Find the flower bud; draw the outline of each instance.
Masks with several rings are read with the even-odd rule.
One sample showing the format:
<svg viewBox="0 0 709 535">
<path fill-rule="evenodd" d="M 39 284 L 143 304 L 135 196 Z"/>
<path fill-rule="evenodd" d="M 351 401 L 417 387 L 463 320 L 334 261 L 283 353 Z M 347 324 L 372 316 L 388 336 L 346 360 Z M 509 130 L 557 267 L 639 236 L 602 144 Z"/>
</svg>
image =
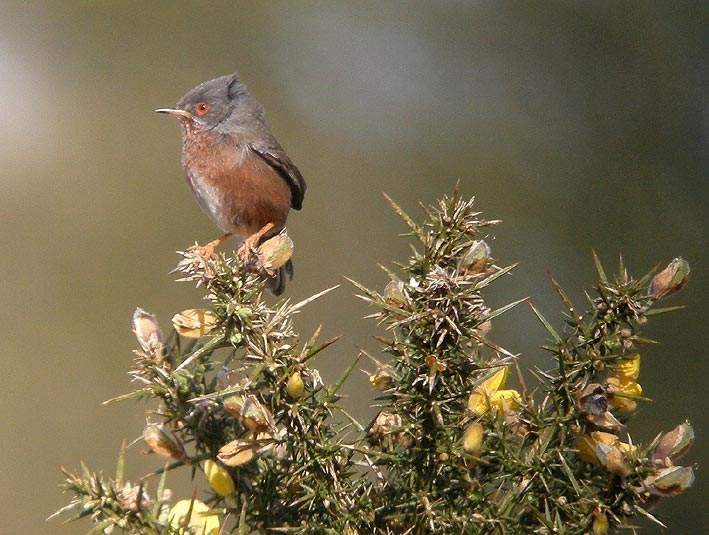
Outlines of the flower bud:
<svg viewBox="0 0 709 535">
<path fill-rule="evenodd" d="M 648 295 L 656 300 L 670 295 L 678 290 L 687 282 L 690 272 L 690 267 L 688 263 L 680 257 L 673 260 L 666 268 L 654 276 L 648 288 Z"/>
<path fill-rule="evenodd" d="M 469 275 L 474 275 L 483 272 L 487 267 L 490 257 L 491 250 L 487 243 L 481 240 L 477 240 L 472 243 L 468 250 L 464 252 L 458 262 L 458 268 L 460 272 Z"/>
<path fill-rule="evenodd" d="M 143 439 L 151 451 L 160 455 L 178 460 L 183 460 L 187 457 L 183 446 L 177 439 L 173 438 L 166 433 L 161 426 L 148 423 L 145 427 L 143 433 Z"/>
<path fill-rule="evenodd" d="M 234 495 L 235 490 L 234 482 L 228 471 L 220 465 L 209 458 L 204 464 L 204 470 L 206 478 L 212 488 L 219 494 L 226 497 Z"/>
<path fill-rule="evenodd" d="M 482 449 L 483 437 L 483 428 L 481 424 L 477 423 L 474 423 L 467 427 L 463 434 L 462 441 L 462 447 L 465 452 L 477 457 L 480 453 Z"/>
<path fill-rule="evenodd" d="M 164 347 L 164 343 L 163 336 L 160 330 L 155 316 L 138 307 L 135 311 L 132 318 L 133 324 L 133 331 L 142 350 L 153 355 L 161 355 Z"/>
<path fill-rule="evenodd" d="M 673 461 L 679 458 L 687 452 L 694 440 L 694 432 L 689 422 L 684 422 L 676 427 L 672 430 L 657 437 L 651 446 L 651 459 L 655 461 L 662 461 L 667 458 Z"/>
<path fill-rule="evenodd" d="M 294 400 L 300 398 L 304 391 L 304 383 L 300 372 L 296 371 L 290 375 L 286 385 L 286 391 L 289 397 Z"/>
</svg>

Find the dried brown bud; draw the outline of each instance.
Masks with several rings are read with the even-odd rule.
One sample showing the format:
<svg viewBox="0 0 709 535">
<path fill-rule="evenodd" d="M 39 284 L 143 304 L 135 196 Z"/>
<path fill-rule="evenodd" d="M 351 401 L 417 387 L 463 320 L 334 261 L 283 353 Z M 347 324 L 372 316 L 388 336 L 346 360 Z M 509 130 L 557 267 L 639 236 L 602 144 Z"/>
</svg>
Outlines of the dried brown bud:
<svg viewBox="0 0 709 535">
<path fill-rule="evenodd" d="M 263 242 L 258 248 L 258 253 L 255 265 L 256 269 L 265 271 L 267 274 L 272 275 L 291 258 L 294 247 L 293 242 L 285 232 L 281 233 Z"/>
<path fill-rule="evenodd" d="M 459 271 L 467 275 L 474 275 L 483 272 L 487 267 L 490 257 L 491 250 L 487 243 L 481 239 L 473 242 L 467 251 L 465 251 L 459 260 L 458 265 Z"/>
<path fill-rule="evenodd" d="M 384 299 L 387 304 L 391 306 L 400 307 L 407 302 L 407 297 L 404 288 L 404 282 L 397 280 L 391 280 L 386 286 L 384 290 Z"/>
<path fill-rule="evenodd" d="M 648 289 L 648 295 L 656 300 L 670 295 L 678 290 L 687 282 L 690 272 L 690 267 L 688 263 L 680 257 L 673 260 L 665 269 L 655 275 L 652 280 Z"/>
<path fill-rule="evenodd" d="M 605 390 L 601 384 L 593 383 L 586 386 L 579 394 L 577 399 L 577 403 L 581 412 L 588 415 L 600 415 L 605 413 L 608 409 L 608 403 Z"/>
<path fill-rule="evenodd" d="M 380 411 L 371 422 L 367 431 L 367 437 L 370 443 L 377 444 L 387 435 L 392 434 L 398 434 L 402 424 L 402 417 L 398 414 L 385 411 Z"/>
<path fill-rule="evenodd" d="M 275 430 L 275 424 L 272 416 L 269 410 L 262 404 L 258 400 L 254 395 L 249 395 L 244 398 L 244 402 L 241 411 L 241 423 L 254 433 L 260 433 Z"/>
<path fill-rule="evenodd" d="M 164 340 L 155 316 L 138 307 L 133 314 L 133 331 L 142 349 L 147 353 L 154 355 L 161 355 L 164 347 Z"/>
<path fill-rule="evenodd" d="M 206 335 L 213 330 L 219 321 L 217 316 L 212 311 L 201 309 L 188 309 L 177 314 L 172 318 L 172 322 L 175 329 L 180 335 L 190 338 L 198 338 Z"/>
<path fill-rule="evenodd" d="M 255 440 L 235 440 L 222 447 L 217 454 L 217 458 L 224 464 L 231 467 L 240 466 L 253 459 L 256 454 L 261 447 L 261 443 Z"/>
<path fill-rule="evenodd" d="M 490 319 L 479 324 L 475 329 L 477 336 L 482 337 L 486 337 L 489 332 L 490 332 L 492 327 L 492 323 Z"/>
<path fill-rule="evenodd" d="M 145 427 L 143 433 L 143 438 L 151 451 L 160 455 L 178 460 L 183 460 L 187 457 L 184 448 L 180 442 L 166 433 L 161 426 L 149 423 Z"/>
<path fill-rule="evenodd" d="M 687 452 L 694 440 L 694 432 L 689 422 L 684 422 L 676 427 L 672 430 L 657 437 L 651 446 L 651 453 L 650 457 L 655 461 L 663 461 L 668 458 L 673 461 L 679 458 Z"/>
<path fill-rule="evenodd" d="M 394 383 L 393 379 L 389 373 L 384 368 L 380 368 L 373 374 L 369 375 L 369 380 L 370 384 L 376 388 L 381 391 L 385 391 L 393 387 Z"/>
<path fill-rule="evenodd" d="M 223 398 L 222 405 L 227 412 L 233 416 L 237 418 L 241 417 L 242 408 L 244 403 L 244 399 L 242 395 L 238 394 L 231 394 Z"/>
<path fill-rule="evenodd" d="M 694 474 L 691 467 L 673 466 L 661 469 L 643 480 L 643 483 L 650 493 L 659 496 L 673 496 L 681 493 L 693 485 L 694 481 Z"/>
</svg>

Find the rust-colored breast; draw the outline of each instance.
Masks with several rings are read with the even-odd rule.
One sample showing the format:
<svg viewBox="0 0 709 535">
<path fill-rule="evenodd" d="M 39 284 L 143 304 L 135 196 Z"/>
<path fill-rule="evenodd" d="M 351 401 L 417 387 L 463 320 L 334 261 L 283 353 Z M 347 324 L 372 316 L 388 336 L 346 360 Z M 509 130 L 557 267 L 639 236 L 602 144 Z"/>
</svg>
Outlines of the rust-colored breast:
<svg viewBox="0 0 709 535">
<path fill-rule="evenodd" d="M 268 223 L 272 223 L 279 229 L 285 224 L 291 203 L 291 192 L 284 178 L 264 160 L 247 146 L 231 138 L 220 138 L 209 132 L 188 136 L 183 145 L 183 163 L 188 184 L 199 205 L 222 231 L 233 233 L 243 239 L 255 233 Z"/>
</svg>

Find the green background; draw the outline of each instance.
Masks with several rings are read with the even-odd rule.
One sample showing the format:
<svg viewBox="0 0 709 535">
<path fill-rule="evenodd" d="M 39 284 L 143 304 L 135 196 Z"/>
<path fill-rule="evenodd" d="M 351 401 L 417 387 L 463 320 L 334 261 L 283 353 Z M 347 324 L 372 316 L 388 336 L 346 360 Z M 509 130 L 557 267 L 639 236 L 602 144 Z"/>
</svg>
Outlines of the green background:
<svg viewBox="0 0 709 535">
<path fill-rule="evenodd" d="M 2 327 L 2 442 L 0 520 L 2 533 L 64 534 L 87 531 L 88 525 L 45 524 L 44 518 L 62 505 L 59 464 L 75 470 L 82 460 L 111 474 L 121 441 L 137 438 L 144 424 L 143 406 L 130 402 L 101 408 L 100 401 L 131 389 L 126 373 L 135 345 L 129 319 L 136 305 L 156 313 L 166 329 L 174 312 L 201 305 L 199 291 L 173 283 L 174 251 L 219 234 L 194 203 L 181 175 L 179 129 L 174 119 L 153 114 L 154 108 L 171 105 L 198 82 L 236 70 L 265 107 L 272 129 L 306 177 L 309 187 L 303 210 L 290 216 L 289 231 L 296 244 L 296 276 L 286 294 L 296 300 L 338 283 L 343 287 L 304 310 L 296 322 L 306 336 L 321 322 L 327 335 L 344 335 L 317 363 L 326 379 L 333 380 L 362 347 L 377 349 L 370 335 L 378 332 L 343 275 L 377 288 L 387 279 L 376 265 L 407 257 L 407 241 L 395 236 L 405 228 L 382 199 L 384 190 L 417 216 L 417 204 L 451 191 L 457 179 L 487 218 L 502 219 L 491 245 L 500 264 L 520 262 L 519 267 L 487 293 L 493 307 L 527 295 L 558 326 L 561 308 L 547 277 L 551 273 L 583 308 L 583 291 L 595 283 L 591 249 L 596 249 L 610 271 L 620 251 L 635 275 L 682 254 L 694 268 L 691 284 L 668 304 L 686 304 L 688 309 L 650 322 L 645 333 L 663 343 L 643 350 L 642 386 L 655 403 L 645 405 L 629 427 L 635 441 L 644 441 L 689 417 L 699 438 L 684 463 L 708 464 L 709 429 L 706 402 L 709 259 L 707 232 L 709 197 L 709 5 L 705 2 L 253 2 L 6 2 L 0 20 L 0 240 L 0 323 Z M 491 338 L 521 356 L 523 367 L 551 365 L 541 350 L 546 335 L 525 304 L 495 322 Z M 708 523 L 706 470 L 699 468 L 695 488 L 654 510 L 676 534 L 696 533 Z M 371 415 L 365 375 L 358 373 L 347 388 L 345 405 L 365 419 Z M 127 471 L 133 477 L 163 462 L 130 448 Z M 181 497 L 197 485 L 177 477 L 167 480 Z"/>
</svg>

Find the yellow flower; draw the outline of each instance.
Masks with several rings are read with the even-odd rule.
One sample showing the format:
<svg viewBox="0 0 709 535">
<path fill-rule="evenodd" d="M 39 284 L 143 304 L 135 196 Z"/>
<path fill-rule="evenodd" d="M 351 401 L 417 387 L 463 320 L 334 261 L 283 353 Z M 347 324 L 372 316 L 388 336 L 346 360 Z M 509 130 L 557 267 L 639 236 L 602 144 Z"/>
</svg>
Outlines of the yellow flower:
<svg viewBox="0 0 709 535">
<path fill-rule="evenodd" d="M 607 535 L 609 528 L 609 521 L 607 516 L 605 513 L 599 512 L 596 514 L 594 511 L 594 519 L 592 525 L 592 529 L 593 535 Z"/>
<path fill-rule="evenodd" d="M 609 403 L 612 409 L 622 413 L 632 412 L 636 409 L 637 403 L 631 397 L 638 397 L 642 395 L 642 386 L 635 381 L 639 377 L 640 365 L 640 355 L 636 353 L 625 358 L 621 359 L 609 366 L 609 370 L 605 385 L 609 393 Z"/>
<path fill-rule="evenodd" d="M 637 403 L 630 397 L 638 397 L 642 395 L 642 388 L 640 384 L 632 380 L 624 381 L 616 377 L 609 376 L 606 380 L 606 384 L 609 394 L 609 403 L 611 407 L 619 412 L 631 412 L 636 409 Z"/>
<path fill-rule="evenodd" d="M 504 386 L 508 373 L 509 368 L 506 366 L 501 368 L 490 377 L 473 389 L 468 401 L 468 407 L 476 416 L 480 416 L 489 410 L 492 405 L 497 411 L 502 412 L 516 408 L 521 402 L 521 395 L 515 390 L 499 390 Z"/>
<path fill-rule="evenodd" d="M 235 488 L 233 480 L 231 476 L 227 470 L 217 463 L 210 459 L 205 461 L 204 468 L 205 475 L 211 487 L 219 494 L 223 496 L 231 496 L 235 493 Z"/>
<path fill-rule="evenodd" d="M 618 378 L 621 382 L 635 380 L 638 378 L 640 369 L 640 354 L 636 353 L 618 361 L 609 366 L 610 369 L 609 376 Z"/>
<path fill-rule="evenodd" d="M 576 446 L 578 449 L 581 457 L 585 462 L 599 466 L 607 466 L 609 461 L 614 461 L 617 453 L 628 454 L 637 450 L 637 446 L 621 442 L 617 435 L 599 431 L 594 431 L 580 437 L 576 442 Z"/>
<path fill-rule="evenodd" d="M 522 403 L 521 395 L 515 390 L 511 390 L 499 390 L 490 396 L 490 403 L 500 412 L 504 412 L 516 409 Z"/>
<path fill-rule="evenodd" d="M 168 521 L 171 527 L 179 530 L 179 533 L 184 533 L 186 528 L 192 528 L 196 535 L 217 535 L 220 528 L 220 523 L 217 514 L 211 511 L 207 505 L 198 500 L 190 500 L 188 499 L 177 502 L 170 511 L 168 517 Z"/>
</svg>

